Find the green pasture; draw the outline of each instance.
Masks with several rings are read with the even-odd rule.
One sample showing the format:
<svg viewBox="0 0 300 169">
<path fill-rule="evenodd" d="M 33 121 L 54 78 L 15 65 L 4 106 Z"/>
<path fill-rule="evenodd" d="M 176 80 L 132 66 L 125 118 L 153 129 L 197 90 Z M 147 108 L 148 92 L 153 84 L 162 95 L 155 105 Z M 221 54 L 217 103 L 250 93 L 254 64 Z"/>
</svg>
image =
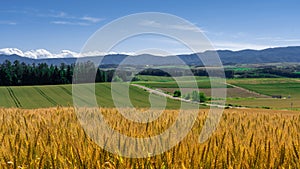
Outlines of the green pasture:
<svg viewBox="0 0 300 169">
<path fill-rule="evenodd" d="M 138 76 L 140 80 L 140 81 L 133 82 L 135 83 L 149 87 L 154 88 L 179 88 L 179 84 L 181 88 L 193 88 L 195 87 L 195 83 L 197 84 L 198 88 L 211 88 L 211 82 L 210 78 L 206 77 L 194 76 L 196 77 L 185 76 L 181 77 L 174 77 L 152 76 Z M 225 87 L 227 86 L 229 88 L 232 86 L 228 86 L 218 82 L 220 80 L 216 78 L 211 80 L 215 83 L 214 87 L 219 88 Z"/>
<path fill-rule="evenodd" d="M 260 79 L 256 78 L 253 79 L 249 78 L 247 79 L 238 79 L 228 80 L 227 82 L 246 89 L 269 96 L 280 95 L 283 97 L 288 97 L 300 99 L 300 81 L 299 79 L 289 78 L 264 78 Z"/>
<path fill-rule="evenodd" d="M 4 107 L 8 108 L 12 107 L 27 108 L 43 108 L 61 106 L 73 106 L 72 89 L 72 85 L 50 85 L 48 86 L 20 86 L 4 87 L 0 87 L 0 107 Z M 112 98 L 111 91 L 111 83 L 96 83 L 95 86 L 95 93 L 98 105 L 102 107 L 115 107 L 114 102 Z M 149 96 L 148 92 L 134 86 L 130 86 L 129 92 L 130 100 L 135 107 L 144 108 L 150 107 Z M 180 107 L 180 102 L 175 100 L 167 99 L 167 109 L 175 109 Z M 128 100 L 124 92 L 120 92 L 116 100 L 121 101 Z M 160 97 L 162 96 L 153 95 L 152 98 L 158 101 L 165 98 Z M 86 95 L 82 92 L 82 96 Z"/>
<path fill-rule="evenodd" d="M 233 84 L 240 87 L 265 95 L 270 96 L 270 98 L 258 98 L 246 99 L 248 98 L 227 99 L 228 104 L 244 106 L 253 107 L 277 108 L 282 109 L 300 109 L 300 79 L 292 78 L 248 78 L 246 79 L 233 79 L 227 80 L 228 83 Z M 281 96 L 283 99 L 272 98 L 272 96 Z"/>
</svg>

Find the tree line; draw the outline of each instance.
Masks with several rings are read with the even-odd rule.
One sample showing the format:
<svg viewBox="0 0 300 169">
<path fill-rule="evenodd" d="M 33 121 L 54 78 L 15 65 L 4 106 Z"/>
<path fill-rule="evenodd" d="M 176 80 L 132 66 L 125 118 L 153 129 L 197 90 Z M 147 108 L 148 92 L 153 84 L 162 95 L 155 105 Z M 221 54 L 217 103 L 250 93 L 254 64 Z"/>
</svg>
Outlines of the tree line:
<svg viewBox="0 0 300 169">
<path fill-rule="evenodd" d="M 224 76 L 223 73 L 218 69 L 210 69 L 209 72 L 204 68 L 202 69 L 193 68 L 189 69 L 179 68 L 167 68 L 163 70 L 162 69 L 150 68 L 149 68 L 144 70 L 139 73 L 140 75 L 144 75 L 161 76 L 169 76 L 167 77 L 176 76 L 190 76 L 191 74 L 195 76 L 209 76 L 209 75 L 217 77 L 221 77 L 225 76 L 227 78 L 233 78 L 234 74 L 233 70 L 224 70 Z M 210 72 L 211 74 L 208 73 Z"/>
<path fill-rule="evenodd" d="M 74 79 L 77 77 L 73 78 L 74 71 L 75 71 L 75 75 L 81 75 L 81 77 L 86 77 L 86 79 L 81 79 L 82 82 L 88 82 L 87 79 L 93 79 L 93 82 L 108 82 L 113 80 L 114 76 L 114 70 L 101 70 L 98 68 L 96 68 L 92 62 L 81 63 L 78 65 L 76 65 L 76 70 L 74 70 L 75 64 L 67 65 L 63 63 L 59 66 L 55 65 L 49 65 L 45 63 L 35 64 L 36 63 L 31 64 L 27 64 L 23 62 L 21 63 L 17 60 L 12 63 L 8 60 L 7 60 L 0 64 L 0 86 L 10 86 L 33 85 L 46 85 L 67 84 L 71 84 Z M 95 76 L 91 77 L 88 76 Z"/>
<path fill-rule="evenodd" d="M 7 60 L 0 64 L 0 86 L 12 86 L 35 85 L 46 85 L 67 84 L 71 84 L 72 82 L 79 83 L 107 82 L 116 81 L 134 81 L 139 80 L 136 75 L 168 76 L 183 76 L 189 74 L 187 70 L 178 68 L 174 69 L 173 68 L 166 70 L 148 68 L 136 73 L 129 71 L 124 70 L 118 71 L 114 68 L 107 68 L 105 69 L 96 67 L 93 62 L 89 61 L 69 65 L 62 63 L 58 66 L 59 65 L 48 65 L 47 63 L 31 64 L 27 64 L 23 62 L 16 60 L 13 62 Z M 192 73 L 196 76 L 208 76 L 208 74 L 205 70 L 201 69 L 191 69 Z M 227 78 L 232 76 L 232 72 L 228 71 L 224 71 Z"/>
</svg>

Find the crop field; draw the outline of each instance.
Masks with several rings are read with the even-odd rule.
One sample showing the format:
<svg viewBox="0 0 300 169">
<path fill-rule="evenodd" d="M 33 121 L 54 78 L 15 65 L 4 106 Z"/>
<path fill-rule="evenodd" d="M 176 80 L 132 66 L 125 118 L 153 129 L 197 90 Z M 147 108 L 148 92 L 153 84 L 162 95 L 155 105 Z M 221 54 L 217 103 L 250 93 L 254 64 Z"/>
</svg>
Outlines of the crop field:
<svg viewBox="0 0 300 169">
<path fill-rule="evenodd" d="M 173 82 L 176 80 L 173 77 L 161 76 L 139 75 L 137 76 L 140 81 L 145 81 L 162 82 Z M 191 77 L 189 76 L 183 76 L 179 77 L 175 77 L 179 80 L 182 81 L 186 81 L 191 79 Z M 205 77 L 195 76 L 194 78 L 199 81 L 201 80 L 204 81 L 209 81 L 209 78 Z"/>
<path fill-rule="evenodd" d="M 203 109 L 199 111 L 199 115 L 190 133 L 178 144 L 173 148 L 168 151 L 156 156 L 145 158 L 125 158 L 108 152 L 95 144 L 85 133 L 78 122 L 73 108 L 58 108 L 40 109 L 30 110 L 13 108 L 15 109 L 0 109 L 0 168 L 175 168 L 278 168 L 300 168 L 300 112 L 290 111 L 267 110 L 257 109 L 227 109 L 224 113 L 217 129 L 209 139 L 203 143 L 198 143 L 198 138 L 205 120 L 208 110 Z M 116 109 L 106 108 L 101 110 L 108 124 L 117 131 L 130 136 L 135 136 L 146 137 L 160 133 L 167 129 L 176 119 L 177 110 L 167 110 L 156 120 L 148 124 L 141 124 L 126 120 L 118 113 Z M 123 143 L 126 148 L 135 147 L 127 142 Z"/>
<path fill-rule="evenodd" d="M 235 105 L 240 105 L 252 107 L 262 107 L 292 109 L 300 109 L 300 83 L 299 79 L 279 78 L 268 78 L 254 79 L 248 78 L 250 79 L 237 79 L 227 80 L 228 83 L 262 94 L 270 96 L 282 96 L 282 99 L 266 98 L 246 99 L 248 98 L 231 99 L 227 99 L 227 103 Z"/>
<path fill-rule="evenodd" d="M 283 109 L 300 110 L 300 100 L 298 99 L 292 98 L 294 99 L 284 99 L 266 98 L 232 98 L 234 99 L 227 98 L 226 103 L 231 104 L 235 106 L 246 106 L 252 108 L 264 108 L 279 109 Z"/>
<path fill-rule="evenodd" d="M 178 83 L 171 77 L 170 77 L 150 76 L 138 76 L 140 80 L 141 81 L 133 82 L 135 83 L 149 87 L 154 88 L 179 88 Z M 195 82 L 190 80 L 192 80 L 192 78 L 188 76 L 184 76 L 182 77 L 177 77 L 178 82 L 180 82 L 182 88 L 193 88 L 195 83 L 197 84 L 198 88 L 211 88 L 211 82 L 209 78 L 207 77 L 203 77 L 195 76 Z M 217 88 L 222 88 L 227 86 L 227 88 L 231 88 L 231 86 L 225 85 L 220 83 L 219 84 L 217 80 L 215 86 Z"/>
<path fill-rule="evenodd" d="M 247 79 L 227 79 L 228 83 L 241 87 L 242 88 L 237 88 L 227 85 L 227 104 L 238 106 L 242 106 L 263 108 L 287 109 L 300 110 L 300 79 L 278 78 L 249 78 Z M 15 107 L 18 108 L 44 108 L 60 106 L 72 106 L 73 102 L 71 85 L 55 85 L 51 86 L 22 86 L 0 87 L 0 107 L 9 108 Z M 178 83 L 171 77 L 147 76 L 138 76 L 140 81 L 131 82 L 153 88 L 157 88 L 163 91 L 171 93 L 178 89 Z M 98 105 L 102 107 L 106 107 L 110 108 L 115 107 L 111 94 L 111 83 L 96 83 L 95 88 L 96 92 L 95 93 Z M 130 100 L 135 107 L 143 108 L 150 107 L 149 96 L 148 92 L 134 86 L 130 86 Z M 210 80 L 206 77 L 195 77 L 200 91 L 205 93 L 209 98 L 211 91 Z M 193 84 L 190 80 L 190 77 L 179 77 L 179 79 L 182 83 L 182 94 L 189 93 L 197 89 L 193 88 Z M 175 109 L 180 107 L 180 102 L 171 99 L 167 99 L 167 109 Z M 275 99 L 270 97 L 274 95 L 280 95 L 284 99 Z M 119 95 L 119 99 L 122 100 L 122 98 L 126 99 L 124 93 L 120 92 Z M 159 96 L 154 95 L 153 97 L 158 98 L 155 100 L 164 99 Z M 219 87 L 225 87 L 221 83 Z M 218 91 L 218 86 L 214 89 Z M 254 91 L 255 93 L 246 90 Z"/>
<path fill-rule="evenodd" d="M 55 85 L 51 86 L 27 86 L 5 87 L 0 87 L 0 107 L 11 108 L 9 107 L 28 108 L 44 108 L 60 106 L 70 106 L 73 104 L 72 91 L 72 85 Z M 111 92 L 111 83 L 99 83 L 95 85 L 95 93 L 97 100 L 98 105 L 102 107 L 115 107 L 112 97 Z M 132 103 L 135 107 L 150 107 L 149 97 L 149 93 L 139 88 L 130 85 L 129 95 Z M 180 106 L 180 102 L 173 100 L 167 98 L 167 108 L 177 109 Z M 125 97 L 124 93 L 119 93 L 119 99 Z M 163 99 L 159 96 L 152 96 L 158 99 Z"/>
<path fill-rule="evenodd" d="M 287 97 L 289 96 L 300 99 L 300 80 L 298 79 L 292 79 L 274 78 L 276 79 L 270 78 L 272 79 L 244 79 L 228 80 L 228 82 L 241 87 L 260 93 L 271 96 L 274 95 L 282 95 L 283 97 Z"/>
<path fill-rule="evenodd" d="M 242 88 L 237 88 L 227 85 L 227 104 L 238 106 L 245 106 L 249 107 L 283 109 L 287 109 L 300 110 L 300 79 L 292 78 L 244 78 L 242 79 L 227 79 L 226 82 Z M 178 90 L 178 86 L 174 80 L 172 82 L 172 78 L 168 77 L 145 76 L 141 76 L 141 79 L 148 80 L 146 81 L 136 82 L 149 87 L 158 88 L 168 93 L 172 93 L 176 90 Z M 211 91 L 209 78 L 205 77 L 196 77 L 199 88 L 198 89 L 190 88 L 190 82 L 183 82 L 182 94 L 190 93 L 194 90 L 199 90 L 203 92 L 208 96 L 211 96 Z M 271 98 L 273 96 L 282 96 L 282 99 Z M 215 90 L 219 90 L 216 87 Z"/>
</svg>

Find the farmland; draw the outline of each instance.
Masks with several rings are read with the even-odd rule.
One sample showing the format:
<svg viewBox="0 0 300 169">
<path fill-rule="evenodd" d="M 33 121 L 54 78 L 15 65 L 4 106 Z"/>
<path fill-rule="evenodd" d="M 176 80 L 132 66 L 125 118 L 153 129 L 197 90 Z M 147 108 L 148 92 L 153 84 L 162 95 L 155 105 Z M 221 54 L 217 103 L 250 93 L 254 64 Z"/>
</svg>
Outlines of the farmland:
<svg viewBox="0 0 300 169">
<path fill-rule="evenodd" d="M 287 97 L 289 96 L 300 99 L 300 81 L 299 79 L 281 78 L 271 78 L 253 79 L 249 78 L 251 79 L 241 79 L 227 80 L 229 84 L 230 83 L 247 89 L 270 96 L 275 95 L 282 95 L 283 97 Z"/>
<path fill-rule="evenodd" d="M 300 139 L 299 130 L 299 124 L 300 118 L 299 113 L 291 111 L 286 111 L 255 109 L 229 109 L 225 110 L 220 123 L 217 129 L 209 139 L 203 143 L 198 143 L 198 138 L 205 120 L 208 110 L 203 109 L 199 111 L 199 115 L 190 133 L 184 138 L 182 142 L 166 152 L 152 157 L 136 159 L 122 157 L 108 152 L 95 144 L 84 132 L 78 122 L 73 108 L 49 108 L 32 110 L 20 109 L 0 109 L 0 164 L 1 168 L 299 168 Z M 166 110 L 159 119 L 149 124 L 136 124 L 125 119 L 120 116 L 116 109 L 103 109 L 102 112 L 109 125 L 116 130 L 127 135 L 145 137 L 154 135 L 162 132 L 172 124 L 176 118 L 177 110 Z M 129 146 L 124 143 L 125 147 Z"/>
<path fill-rule="evenodd" d="M 233 104 L 248 106 L 253 107 L 260 107 L 281 108 L 285 108 L 300 109 L 300 84 L 299 79 L 285 78 L 268 78 L 254 79 L 248 78 L 250 79 L 239 79 L 227 80 L 228 83 L 262 94 L 270 96 L 281 96 L 283 99 L 266 98 L 246 99 L 248 98 L 240 99 L 242 98 L 236 99 L 228 99 L 227 102 Z"/>
<path fill-rule="evenodd" d="M 300 109 L 300 84 L 299 79 L 289 78 L 245 78 L 241 79 L 227 79 L 228 85 L 217 84 L 215 90 L 217 91 L 223 87 L 227 86 L 227 104 L 237 106 L 245 106 L 255 108 L 293 109 L 295 110 Z M 44 108 L 60 106 L 73 106 L 72 89 L 72 85 L 49 85 L 47 86 L 20 86 L 0 87 L 0 107 L 9 108 L 13 107 L 24 108 Z M 159 89 L 172 95 L 175 90 L 178 90 L 178 85 L 174 78 L 170 77 L 154 76 L 143 76 L 139 75 L 138 77 L 139 81 L 131 82 L 136 84 L 143 85 L 150 88 Z M 195 77 L 198 89 L 193 88 L 195 83 L 191 82 L 191 77 L 178 77 L 177 79 L 181 84 L 182 94 L 184 95 L 193 91 L 198 90 L 205 93 L 209 98 L 211 94 L 211 87 L 209 77 Z M 102 107 L 106 107 L 110 108 L 115 107 L 111 94 L 111 83 L 95 83 L 95 93 L 98 105 Z M 130 86 L 130 99 L 134 106 L 142 108 L 150 107 L 149 96 L 148 92 L 134 86 Z M 167 99 L 167 109 L 174 109 L 179 108 L 180 104 L 179 102 L 171 99 Z M 273 95 L 278 96 L 282 96 L 282 99 L 276 99 L 272 98 Z M 119 95 L 120 100 L 126 96 L 121 92 Z M 152 96 L 158 99 L 164 99 L 159 96 L 154 95 Z M 240 87 L 241 88 L 233 87 L 232 85 Z"/>
<path fill-rule="evenodd" d="M 0 107 L 4 107 L 9 108 L 9 107 L 30 108 L 43 108 L 61 106 L 72 106 L 73 102 L 72 97 L 72 85 L 50 85 L 48 86 L 27 86 L 5 87 L 0 87 Z M 111 83 L 95 83 L 95 93 L 97 100 L 98 105 L 102 107 L 115 107 L 114 103 L 112 99 L 111 90 Z M 150 107 L 149 97 L 149 93 L 143 90 L 136 87 L 130 86 L 129 95 L 133 105 L 136 107 Z M 168 99 L 167 102 L 167 108 L 177 108 L 181 105 L 179 102 L 174 100 Z M 121 92 L 118 99 L 125 97 Z M 163 99 L 159 96 L 154 96 L 156 99 Z"/>
<path fill-rule="evenodd" d="M 270 79 L 228 79 L 228 93 L 227 104 L 240 105 L 251 107 L 264 107 L 269 106 L 273 110 L 251 108 L 225 109 L 218 127 L 211 137 L 203 143 L 198 142 L 200 134 L 209 111 L 209 109 L 185 110 L 185 113 L 194 112 L 200 112 L 190 132 L 178 145 L 161 154 L 144 158 L 126 158 L 107 151 L 96 144 L 85 132 L 79 122 L 72 104 L 72 85 L 36 86 L 22 86 L 0 87 L 0 113 L 0 168 L 299 168 L 300 160 L 300 138 L 299 129 L 300 115 L 297 111 L 275 109 L 288 109 L 292 100 L 294 110 L 300 108 L 300 97 L 298 79 L 274 78 Z M 95 93 L 98 105 L 102 107 L 101 111 L 107 123 L 112 129 L 128 136 L 141 138 L 155 136 L 163 132 L 173 124 L 178 117 L 179 101 L 167 99 L 167 108 L 159 118 L 149 123 L 137 123 L 124 118 L 115 107 L 111 92 L 111 83 L 95 83 Z M 178 86 L 172 77 L 144 76 L 139 76 L 139 81 L 131 82 L 172 93 Z M 146 91 L 134 86 L 130 86 L 130 100 L 137 109 L 144 113 L 150 106 L 149 98 L 150 94 Z M 203 77 L 196 77 L 196 81 L 200 91 L 204 91 L 208 96 L 211 91 L 209 78 Z M 184 87 L 183 92 L 190 92 L 194 89 L 188 77 L 179 77 Z M 134 144 L 117 140 L 112 143 L 116 143 L 132 152 L 137 151 Z M 126 100 L 125 93 L 118 91 L 118 101 Z M 270 98 L 274 94 L 292 98 L 280 99 Z M 161 96 L 152 95 L 157 102 L 163 101 Z M 130 109 L 121 108 L 121 110 L 130 111 Z M 246 90 L 257 92 L 252 93 Z"/>
<path fill-rule="evenodd" d="M 238 79 L 227 79 L 226 82 L 230 85 L 227 85 L 227 104 L 237 106 L 245 106 L 255 108 L 263 108 L 286 109 L 292 109 L 296 110 L 300 109 L 300 80 L 296 78 L 242 78 Z M 174 91 L 179 89 L 177 84 L 172 78 L 168 77 L 144 76 L 140 76 L 141 81 L 135 82 L 143 85 L 154 88 L 158 88 L 168 93 L 173 93 Z M 198 85 L 198 89 L 191 88 L 191 82 L 182 80 L 183 85 L 181 89 L 183 94 L 190 93 L 194 90 L 198 90 L 205 93 L 209 97 L 211 93 L 211 90 L 209 78 L 205 77 L 195 77 Z M 281 96 L 281 99 L 272 98 L 272 96 Z M 232 85 L 238 86 L 239 88 L 233 87 Z M 218 85 L 217 88 L 213 88 L 217 91 L 218 89 Z"/>
<path fill-rule="evenodd" d="M 197 76 L 193 77 L 187 76 L 180 77 L 176 77 L 176 82 L 175 79 L 171 77 L 150 76 L 149 76 L 139 76 L 137 77 L 141 80 L 137 82 L 134 83 L 136 83 L 150 87 L 155 88 L 178 88 L 178 82 L 180 82 L 182 88 L 189 88 L 194 87 L 194 83 L 196 83 L 199 89 L 200 88 L 211 88 L 210 79 L 206 77 L 201 77 Z M 215 87 L 220 87 L 220 88 L 224 87 L 231 88 L 231 86 L 227 86 L 223 84 L 216 83 Z"/>
</svg>

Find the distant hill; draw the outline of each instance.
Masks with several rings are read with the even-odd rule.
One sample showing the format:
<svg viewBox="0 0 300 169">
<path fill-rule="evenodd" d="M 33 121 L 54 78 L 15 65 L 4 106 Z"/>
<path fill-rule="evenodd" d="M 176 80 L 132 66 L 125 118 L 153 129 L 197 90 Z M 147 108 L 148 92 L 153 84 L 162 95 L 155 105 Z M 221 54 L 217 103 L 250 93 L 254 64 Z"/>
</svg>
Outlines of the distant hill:
<svg viewBox="0 0 300 169">
<path fill-rule="evenodd" d="M 224 64 L 229 63 L 236 63 L 234 64 L 240 63 L 244 64 L 263 63 L 272 63 L 293 62 L 299 62 L 300 64 L 300 47 L 281 47 L 277 48 L 270 48 L 262 50 L 244 50 L 235 52 L 229 51 L 218 51 L 222 61 Z"/>
<path fill-rule="evenodd" d="M 288 47 L 270 48 L 262 50 L 243 50 L 239 51 L 221 50 L 217 51 L 223 64 L 227 65 L 242 64 L 274 63 L 291 62 L 300 62 L 300 47 Z M 122 61 L 127 65 L 180 65 L 184 62 L 189 65 L 202 65 L 201 61 L 196 54 L 187 54 L 176 56 L 166 56 L 164 57 L 145 54 L 134 56 L 125 55 L 121 54 L 110 54 L 112 55 L 89 57 L 85 58 L 88 59 L 86 60 L 99 58 L 103 59 L 102 61 L 102 65 L 119 65 Z M 71 64 L 76 62 L 76 58 L 60 58 L 38 59 L 34 59 L 20 56 L 15 54 L 10 55 L 0 54 L 0 63 L 5 62 L 3 61 L 8 60 L 12 62 L 16 60 L 29 64 L 36 63 L 44 63 L 56 65 L 60 65 L 62 63 Z M 199 55 L 208 57 L 214 54 L 214 51 L 207 51 L 199 53 Z"/>
</svg>

